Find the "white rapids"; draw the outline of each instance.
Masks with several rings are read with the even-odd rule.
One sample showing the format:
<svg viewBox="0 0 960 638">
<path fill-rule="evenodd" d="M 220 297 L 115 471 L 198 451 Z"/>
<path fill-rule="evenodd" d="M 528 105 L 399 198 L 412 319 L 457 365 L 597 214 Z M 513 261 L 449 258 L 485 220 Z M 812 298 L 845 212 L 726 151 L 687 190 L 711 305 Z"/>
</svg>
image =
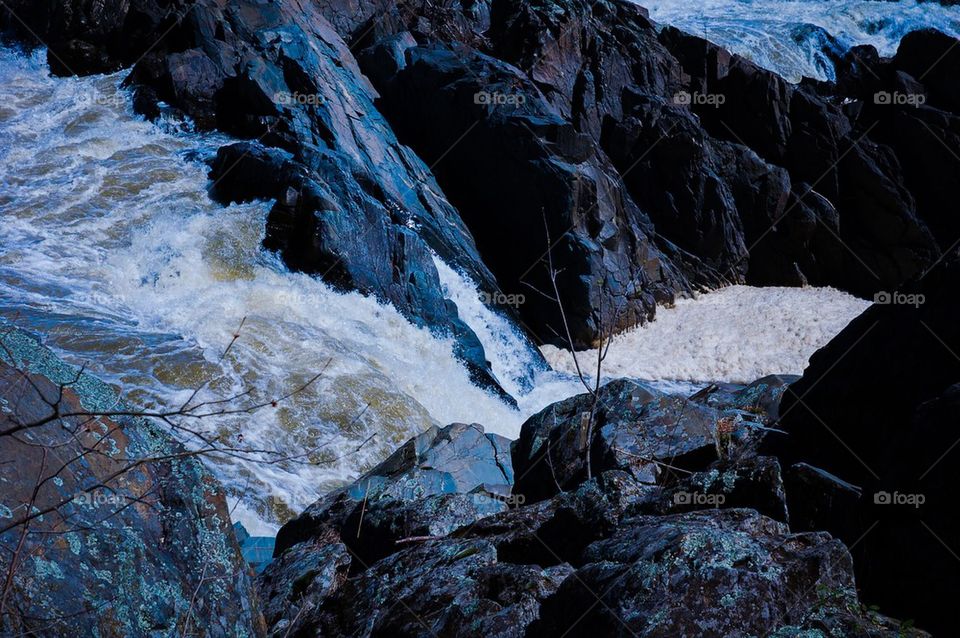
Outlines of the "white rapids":
<svg viewBox="0 0 960 638">
<path fill-rule="evenodd" d="M 129 96 L 119 88 L 121 74 L 80 78 L 50 78 L 41 52 L 31 56 L 0 48 L 0 316 L 41 335 L 58 353 L 118 386 L 129 401 L 147 408 L 178 405 L 203 383 L 202 399 L 216 399 L 247 391 L 259 399 L 277 398 L 329 365 L 318 382 L 275 409 L 209 419 L 202 427 L 253 448 L 308 455 L 302 460 L 269 464 L 233 458 L 209 459 L 210 467 L 226 486 L 234 513 L 253 533 L 270 533 L 329 489 L 357 476 L 409 437 L 432 425 L 460 421 L 483 423 L 487 430 L 515 438 L 524 419 L 546 405 L 582 390 L 556 350 L 545 350 L 560 370 L 535 372 L 532 385 L 522 382 L 536 366 L 511 324 L 482 306 L 475 285 L 441 262 L 437 263 L 445 289 L 483 342 L 495 372 L 520 403 L 517 411 L 475 386 L 453 354 L 453 343 L 411 325 L 393 308 L 357 294 L 341 294 L 310 276 L 292 273 L 260 247 L 269 203 L 220 206 L 208 200 L 206 168 L 199 160 L 228 140 L 224 136 L 196 133 L 174 122 L 148 123 L 133 113 Z M 866 305 L 836 290 L 731 290 L 683 302 L 661 314 L 660 321 L 616 341 L 606 375 L 637 375 L 681 390 L 706 381 L 746 380 L 769 372 L 800 373 L 808 357 Z M 729 322 L 736 319 L 758 331 L 734 352 Z M 220 356 L 245 317 L 239 339 L 222 360 Z"/>
<path fill-rule="evenodd" d="M 651 18 L 660 23 L 671 25 L 714 42 L 796 82 L 805 76 L 823 80 L 835 78 L 834 66 L 827 52 L 832 46 L 844 51 L 853 46 L 867 44 L 874 45 L 883 56 L 893 56 L 904 35 L 913 30 L 932 27 L 954 36 L 960 36 L 960 7 L 946 7 L 934 2 L 867 0 L 703 0 L 696 2 L 685 0 L 633 0 L 649 10 Z"/>
</svg>

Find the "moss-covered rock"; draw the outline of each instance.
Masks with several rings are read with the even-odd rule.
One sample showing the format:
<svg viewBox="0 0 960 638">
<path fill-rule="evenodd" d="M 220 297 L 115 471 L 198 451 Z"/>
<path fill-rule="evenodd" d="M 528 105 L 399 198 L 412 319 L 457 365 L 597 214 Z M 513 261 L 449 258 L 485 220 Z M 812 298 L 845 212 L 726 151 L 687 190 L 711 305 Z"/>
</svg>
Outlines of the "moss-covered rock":
<svg viewBox="0 0 960 638">
<path fill-rule="evenodd" d="M 152 421 L 125 415 L 111 418 L 82 415 L 129 410 L 110 386 L 64 363 L 30 336 L 4 325 L 0 338 L 0 505 L 0 566 L 4 575 L 13 575 L 0 622 L 0 632 L 29 632 L 51 637 L 97 636 L 101 638 L 182 635 L 212 637 L 261 636 L 264 632 L 250 573 L 237 547 L 222 488 L 200 462 Z M 49 418 L 54 410 L 77 417 Z"/>
</svg>

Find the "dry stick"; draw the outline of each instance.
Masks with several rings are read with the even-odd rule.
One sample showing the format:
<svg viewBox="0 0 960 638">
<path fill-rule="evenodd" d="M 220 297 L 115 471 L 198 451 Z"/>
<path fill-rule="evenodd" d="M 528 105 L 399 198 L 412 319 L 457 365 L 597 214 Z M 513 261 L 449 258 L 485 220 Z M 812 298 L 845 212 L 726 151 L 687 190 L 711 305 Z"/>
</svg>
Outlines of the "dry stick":
<svg viewBox="0 0 960 638">
<path fill-rule="evenodd" d="M 551 237 L 545 211 L 541 210 L 542 214 L 548 247 L 547 253 L 548 267 L 548 273 L 555 296 L 554 298 L 558 306 L 561 319 L 577 372 L 579 379 L 589 393 L 591 388 L 584 378 L 574 346 L 572 335 L 560 295 L 557 283 L 557 272 L 554 267 L 552 257 Z"/>
<path fill-rule="evenodd" d="M 692 471 L 671 465 L 662 461 L 629 452 L 620 448 L 614 448 L 616 451 L 644 462 L 654 464 L 658 466 L 662 466 L 671 470 L 684 473 L 688 475 L 695 474 Z"/>
<path fill-rule="evenodd" d="M 603 303 L 602 296 L 599 301 L 599 308 L 595 316 L 600 329 L 600 339 L 597 350 L 597 364 L 593 388 L 586 380 L 581 368 L 557 283 L 557 272 L 553 265 L 552 254 L 552 244 L 546 216 L 542 211 L 548 247 L 546 254 L 547 260 L 548 275 L 554 292 L 553 300 L 558 304 L 559 311 L 569 347 L 579 379 L 592 397 L 591 409 L 588 417 L 585 456 L 587 479 L 592 479 L 592 460 L 591 455 L 594 427 L 599 401 L 599 392 L 602 379 L 602 373 L 603 363 L 608 355 L 613 336 L 614 327 L 623 308 L 618 308 L 611 321 L 611 325 L 608 330 L 604 328 Z M 549 295 L 543 295 L 549 299 Z"/>
<path fill-rule="evenodd" d="M 435 540 L 441 540 L 446 537 L 440 536 L 431 536 L 427 535 L 425 536 L 414 536 L 408 537 L 401 539 L 395 541 L 395 545 L 401 545 L 416 542 L 423 542 Z"/>
<path fill-rule="evenodd" d="M 241 332 L 246 321 L 246 315 L 241 320 L 240 324 L 237 329 L 233 334 L 232 338 L 221 354 L 218 360 L 218 364 L 222 363 L 225 358 L 239 338 L 240 338 Z M 181 410 L 185 410 L 201 390 L 208 385 L 210 380 L 208 380 L 202 383 L 194 390 L 190 396 L 181 407 Z"/>
<path fill-rule="evenodd" d="M 186 615 L 184 617 L 183 631 L 181 633 L 181 638 L 186 638 L 190 625 L 191 618 L 196 599 L 201 588 L 205 581 L 205 576 L 208 564 L 205 560 L 203 566 L 198 584 L 193 593 L 191 599 Z"/>
<path fill-rule="evenodd" d="M 365 513 L 365 509 L 367 501 L 367 497 L 369 492 L 369 485 L 370 481 L 368 479 L 366 488 L 364 492 L 364 497 L 363 499 L 361 513 L 359 519 L 357 531 L 357 538 L 359 538 L 361 532 L 362 524 Z"/>
<path fill-rule="evenodd" d="M 302 595 L 300 600 L 301 606 L 297 613 L 294 617 L 286 631 L 283 638 L 289 638 L 297 622 L 306 609 L 306 608 L 309 603 L 306 598 L 306 594 Z"/>
<path fill-rule="evenodd" d="M 547 451 L 546 449 L 548 467 L 550 468 L 552 477 L 557 488 L 560 493 L 563 493 L 564 491 L 557 478 L 553 465 L 551 455 L 551 443 L 549 439 L 547 441 Z"/>
</svg>

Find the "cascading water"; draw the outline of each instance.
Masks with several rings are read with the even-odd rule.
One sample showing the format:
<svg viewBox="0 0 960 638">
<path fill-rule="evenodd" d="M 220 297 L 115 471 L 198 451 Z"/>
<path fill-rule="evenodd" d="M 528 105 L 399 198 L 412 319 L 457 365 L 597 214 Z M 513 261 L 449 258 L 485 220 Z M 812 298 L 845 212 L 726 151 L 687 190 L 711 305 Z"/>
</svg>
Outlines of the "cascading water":
<svg viewBox="0 0 960 638">
<path fill-rule="evenodd" d="M 822 0 L 704 0 L 693 3 L 686 0 L 633 0 L 649 10 L 651 18 L 659 23 L 671 25 L 714 42 L 794 81 L 798 81 L 804 76 L 820 79 L 835 79 L 835 72 L 830 50 L 842 53 L 854 45 L 873 44 L 884 57 L 894 55 L 902 37 L 913 30 L 929 27 L 960 37 L 960 8 L 939 5 L 935 2 L 864 0 L 844 1 Z"/>
<path fill-rule="evenodd" d="M 50 78 L 41 51 L 31 56 L 0 48 L 0 316 L 38 334 L 67 359 L 116 384 L 131 403 L 147 408 L 179 405 L 204 383 L 200 399 L 215 399 L 249 391 L 259 400 L 282 396 L 325 368 L 320 380 L 274 409 L 204 420 L 202 428 L 229 441 L 305 458 L 272 464 L 229 457 L 208 460 L 228 491 L 235 516 L 254 533 L 268 533 L 327 491 L 378 461 L 403 441 L 434 423 L 479 422 L 491 431 L 515 437 L 524 418 L 543 406 L 583 390 L 572 374 L 539 369 L 508 321 L 486 309 L 472 283 L 441 262 L 436 263 L 448 294 L 483 343 L 495 373 L 520 404 L 517 411 L 474 386 L 453 353 L 453 342 L 412 326 L 397 311 L 358 294 L 340 294 L 307 275 L 291 273 L 260 246 L 269 203 L 220 206 L 208 200 L 206 168 L 199 160 L 227 141 L 222 135 L 198 134 L 175 122 L 148 123 L 133 113 L 129 96 L 118 88 L 122 74 L 84 78 Z M 682 331 L 665 331 L 655 345 L 625 338 L 614 343 L 611 374 L 651 374 L 667 387 L 679 387 L 669 380 L 719 381 L 777 372 L 791 372 L 866 304 L 837 291 L 822 291 L 815 299 L 802 297 L 803 291 L 780 291 L 774 301 L 798 338 L 778 348 L 776 356 L 744 350 L 740 359 L 723 370 L 701 365 L 704 357 L 688 348 L 672 348 L 669 340 L 686 339 Z M 805 334 L 807 302 L 831 321 L 830 328 Z M 748 318 L 763 301 L 763 295 L 745 301 L 739 311 Z M 709 303 L 696 321 L 701 331 L 711 331 Z M 244 317 L 240 338 L 221 361 L 221 354 Z M 680 306 L 692 322 L 700 303 L 692 301 Z"/>
<path fill-rule="evenodd" d="M 116 383 L 130 400 L 141 406 L 180 405 L 200 383 L 210 382 L 204 398 L 226 397 L 251 388 L 259 399 L 280 396 L 301 385 L 331 361 L 320 380 L 279 407 L 247 416 L 211 419 L 204 428 L 243 436 L 244 447 L 299 452 L 323 445 L 308 461 L 267 466 L 235 460 L 219 461 L 217 471 L 234 494 L 254 494 L 236 508 L 240 519 L 275 522 L 309 504 L 329 488 L 375 462 L 412 435 L 435 423 L 482 421 L 489 430 L 514 436 L 523 416 L 471 384 L 467 373 L 452 355 L 453 343 L 414 327 L 391 308 L 357 294 L 338 294 L 310 276 L 289 273 L 272 255 L 259 249 L 269 203 L 222 207 L 208 200 L 206 168 L 192 159 L 218 148 L 226 139 L 147 123 L 133 114 L 128 95 L 118 89 L 122 75 L 61 79 L 47 77 L 42 53 L 27 59 L 6 49 L 0 55 L 0 138 L 3 142 L 0 182 L 0 314 L 41 334 L 67 358 Z M 245 316 L 241 337 L 221 364 L 216 361 Z M 521 371 L 526 363 L 494 357 L 494 361 Z M 374 432 L 378 436 L 355 455 L 349 453 Z M 448 285 L 468 286 L 449 268 Z M 497 370 L 498 376 L 510 380 L 512 371 Z"/>
</svg>

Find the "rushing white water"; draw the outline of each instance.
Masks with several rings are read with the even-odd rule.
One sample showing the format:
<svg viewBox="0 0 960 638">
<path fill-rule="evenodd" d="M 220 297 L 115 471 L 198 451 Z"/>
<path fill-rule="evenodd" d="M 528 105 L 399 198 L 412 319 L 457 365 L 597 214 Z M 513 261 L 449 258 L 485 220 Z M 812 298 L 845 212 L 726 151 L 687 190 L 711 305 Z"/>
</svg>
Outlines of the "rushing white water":
<svg viewBox="0 0 960 638">
<path fill-rule="evenodd" d="M 705 0 L 694 2 L 687 0 L 634 0 L 639 4 L 648 8 L 652 19 L 706 38 L 794 81 L 804 76 L 820 79 L 835 79 L 834 66 L 826 52 L 831 47 L 830 35 L 841 52 L 855 45 L 873 44 L 883 56 L 894 55 L 902 37 L 913 30 L 932 26 L 954 36 L 960 36 L 960 7 L 944 7 L 935 2 L 864 0 L 841 1 L 833 0 Z"/>
<path fill-rule="evenodd" d="M 152 125 L 133 114 L 128 94 L 118 89 L 121 75 L 58 79 L 48 77 L 42 52 L 28 57 L 0 48 L 0 316 L 42 335 L 62 356 L 119 386 L 131 402 L 146 407 L 178 405 L 205 383 L 200 399 L 217 399 L 248 391 L 259 401 L 284 395 L 323 369 L 323 378 L 276 408 L 204 420 L 201 428 L 239 446 L 275 451 L 300 458 L 273 463 L 232 458 L 209 459 L 212 469 L 227 487 L 235 514 L 253 533 L 267 533 L 333 487 L 357 475 L 409 437 L 436 423 L 481 422 L 488 430 L 515 437 L 524 418 L 543 406 L 583 390 L 571 374 L 540 369 L 509 321 L 485 308 L 471 282 L 438 260 L 438 270 L 448 294 L 483 343 L 496 375 L 519 401 L 519 411 L 472 385 L 463 366 L 454 358 L 452 342 L 414 327 L 392 308 L 357 294 L 340 294 L 307 275 L 292 273 L 260 247 L 268 202 L 222 207 L 208 200 L 206 168 L 199 160 L 227 140 L 219 135 L 197 134 L 167 121 Z M 735 364 L 711 363 L 711 356 L 729 356 L 717 349 L 708 357 L 680 330 L 663 331 L 656 340 L 623 341 L 605 374 L 646 374 L 666 387 L 689 389 L 689 384 L 671 385 L 674 379 L 697 382 L 739 379 L 752 370 L 798 373 L 807 357 L 860 310 L 844 295 L 782 290 L 768 298 L 763 291 L 738 316 L 750 325 L 763 325 L 766 305 L 795 326 L 794 347 L 768 352 L 762 340 L 743 347 Z M 705 340 L 716 329 L 710 295 L 680 304 Z M 222 353 L 245 317 L 240 337 L 224 358 Z M 644 368 L 618 363 L 630 360 L 661 363 Z"/>
<path fill-rule="evenodd" d="M 274 257 L 260 249 L 268 203 L 221 207 L 209 201 L 205 166 L 190 159 L 225 142 L 222 137 L 166 130 L 134 116 L 127 94 L 118 90 L 119 75 L 74 79 L 48 78 L 41 53 L 29 60 L 4 49 L 0 58 L 0 312 L 19 325 L 39 331 L 67 358 L 116 383 L 138 405 L 178 405 L 200 384 L 210 381 L 203 398 L 225 397 L 250 389 L 260 400 L 281 396 L 330 364 L 320 381 L 278 407 L 239 417 L 208 419 L 205 429 L 243 437 L 243 446 L 297 454 L 323 445 L 303 463 L 262 464 L 220 459 L 215 469 L 234 494 L 250 495 L 237 507 L 238 516 L 253 528 L 256 518 L 275 523 L 306 506 L 328 489 L 378 460 L 400 443 L 434 423 L 482 421 L 489 431 L 515 435 L 524 416 L 471 384 L 467 373 L 452 354 L 453 343 L 414 327 L 391 308 L 357 294 L 337 294 L 316 279 L 288 272 Z M 521 372 L 525 363 L 494 356 L 498 374 L 509 378 L 499 367 Z M 221 364 L 217 360 L 245 316 L 241 337 Z M 466 288 L 462 278 L 447 269 L 447 284 Z M 374 432 L 377 436 L 357 454 L 349 454 Z"/>
<path fill-rule="evenodd" d="M 699 380 L 715 379 L 738 383 L 748 383 L 763 376 L 791 371 L 797 373 L 802 372 L 811 354 L 843 329 L 852 318 L 862 313 L 871 303 L 833 289 L 759 288 L 733 286 L 691 299 L 680 300 L 671 308 L 660 309 L 656 321 L 618 336 L 612 341 L 603 365 L 610 376 Z M 555 369 L 575 372 L 571 353 L 547 346 L 543 352 Z M 579 353 L 581 365 L 597 361 L 596 351 Z"/>
</svg>

